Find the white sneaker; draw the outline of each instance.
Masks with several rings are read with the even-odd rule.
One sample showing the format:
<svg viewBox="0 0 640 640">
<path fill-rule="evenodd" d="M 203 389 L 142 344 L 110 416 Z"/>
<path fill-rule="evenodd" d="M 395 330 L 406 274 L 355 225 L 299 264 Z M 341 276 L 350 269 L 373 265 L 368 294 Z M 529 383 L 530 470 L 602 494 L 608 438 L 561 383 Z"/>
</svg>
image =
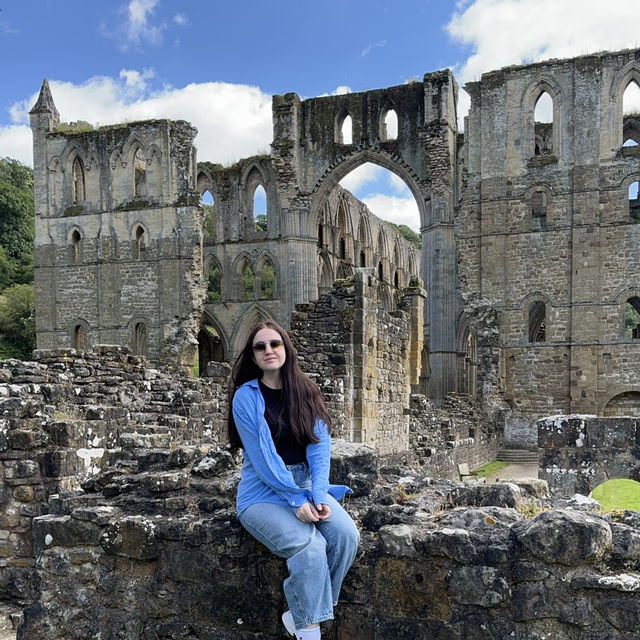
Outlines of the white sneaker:
<svg viewBox="0 0 640 640">
<path fill-rule="evenodd" d="M 297 632 L 291 612 L 288 610 L 282 614 L 282 621 L 286 629 L 290 634 L 295 636 Z"/>
</svg>

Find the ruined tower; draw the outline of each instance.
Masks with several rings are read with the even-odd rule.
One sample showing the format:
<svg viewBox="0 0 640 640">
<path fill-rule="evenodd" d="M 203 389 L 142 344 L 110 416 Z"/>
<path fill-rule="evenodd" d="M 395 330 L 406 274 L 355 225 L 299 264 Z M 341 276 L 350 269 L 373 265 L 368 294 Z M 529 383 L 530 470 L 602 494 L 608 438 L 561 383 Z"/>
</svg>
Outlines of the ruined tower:
<svg viewBox="0 0 640 640">
<path fill-rule="evenodd" d="M 60 124 L 57 110 L 45 79 L 37 101 L 30 113 L 34 144 L 35 237 L 35 283 L 37 306 L 36 328 L 38 348 L 73 347 L 83 351 L 96 344 L 118 344 L 130 347 L 134 353 L 175 365 L 193 363 L 199 320 L 197 301 L 202 298 L 202 220 L 195 187 L 195 129 L 186 122 L 162 120 L 94 128 L 86 123 Z"/>
</svg>

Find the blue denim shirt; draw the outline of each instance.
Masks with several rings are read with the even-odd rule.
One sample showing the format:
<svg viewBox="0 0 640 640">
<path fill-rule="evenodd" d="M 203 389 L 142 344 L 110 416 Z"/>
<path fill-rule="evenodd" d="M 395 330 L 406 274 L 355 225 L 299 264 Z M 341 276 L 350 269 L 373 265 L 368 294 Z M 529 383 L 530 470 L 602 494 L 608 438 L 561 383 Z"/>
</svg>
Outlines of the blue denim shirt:
<svg viewBox="0 0 640 640">
<path fill-rule="evenodd" d="M 237 429 L 243 444 L 243 454 L 244 460 L 241 480 L 238 487 L 237 508 L 239 513 L 252 504 L 260 502 L 274 503 L 296 509 L 304 503 L 327 504 L 327 493 L 339 500 L 352 491 L 344 485 L 329 485 L 331 438 L 325 422 L 317 418 L 314 428 L 315 433 L 319 440 L 316 444 L 310 443 L 306 448 L 306 455 L 312 482 L 311 489 L 301 489 L 294 481 L 291 473 L 277 453 L 268 425 L 264 417 L 265 403 L 256 379 L 245 383 L 236 390 L 232 404 L 233 415 Z"/>
</svg>

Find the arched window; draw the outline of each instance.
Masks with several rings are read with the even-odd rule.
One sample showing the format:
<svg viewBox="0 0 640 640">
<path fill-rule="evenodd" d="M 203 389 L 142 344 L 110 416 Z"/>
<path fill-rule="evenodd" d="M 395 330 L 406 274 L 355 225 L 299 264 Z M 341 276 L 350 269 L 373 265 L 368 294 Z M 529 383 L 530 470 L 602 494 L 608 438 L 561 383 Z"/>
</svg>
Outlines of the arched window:
<svg viewBox="0 0 640 640">
<path fill-rule="evenodd" d="M 628 147 L 637 147 L 640 142 L 640 88 L 638 84 L 635 80 L 631 80 L 628 84 L 623 95 L 623 146 Z"/>
<path fill-rule="evenodd" d="M 625 338 L 634 340 L 640 339 L 640 297 L 634 296 L 627 300 L 625 307 Z"/>
<path fill-rule="evenodd" d="M 147 192 L 146 179 L 146 161 L 141 149 L 138 147 L 135 153 L 134 158 L 134 197 L 141 197 L 145 196 Z"/>
<path fill-rule="evenodd" d="M 205 215 L 204 234 L 206 238 L 214 238 L 215 236 L 214 200 L 210 190 L 205 190 L 202 196 L 201 203 Z"/>
<path fill-rule="evenodd" d="M 540 189 L 541 190 L 535 190 L 531 195 L 531 212 L 532 228 L 535 230 L 542 230 L 546 229 L 547 205 L 547 195 L 545 191 Z"/>
<path fill-rule="evenodd" d="M 394 109 L 389 109 L 385 112 L 383 112 L 380 123 L 380 139 L 383 141 L 391 141 L 397 139 L 398 135 L 398 119 L 397 114 Z"/>
<path fill-rule="evenodd" d="M 80 232 L 76 229 L 74 229 L 71 235 L 70 254 L 70 260 L 72 264 L 77 264 L 80 262 L 81 254 L 81 250 L 82 238 Z"/>
<path fill-rule="evenodd" d="M 137 226 L 135 232 L 135 258 L 139 260 L 144 257 L 145 249 L 145 229 L 141 226 Z"/>
<path fill-rule="evenodd" d="M 272 262 L 268 259 L 266 259 L 262 267 L 260 273 L 260 299 L 265 300 L 272 300 L 275 296 L 275 270 Z"/>
<path fill-rule="evenodd" d="M 86 352 L 86 328 L 82 325 L 77 325 L 74 329 L 73 344 L 73 348 L 80 352 Z"/>
<path fill-rule="evenodd" d="M 221 301 L 221 272 L 219 266 L 215 261 L 210 268 L 208 276 L 207 299 L 207 303 L 213 303 Z"/>
<path fill-rule="evenodd" d="M 379 262 L 378 265 L 378 277 L 380 281 L 383 281 L 384 279 L 384 275 L 383 266 L 382 262 Z"/>
<path fill-rule="evenodd" d="M 74 203 L 78 203 L 83 201 L 86 199 L 85 190 L 85 180 L 83 163 L 80 157 L 76 157 L 73 162 L 72 169 L 72 198 Z"/>
<path fill-rule="evenodd" d="M 351 117 L 348 113 L 339 121 L 336 133 L 336 141 L 338 144 L 351 145 L 353 140 L 353 122 Z"/>
<path fill-rule="evenodd" d="M 134 329 L 134 351 L 136 355 L 147 356 L 148 342 L 147 327 L 145 323 L 136 323 Z"/>
<path fill-rule="evenodd" d="M 254 227 L 257 232 L 267 232 L 267 201 L 266 192 L 262 184 L 258 184 L 254 191 L 253 198 L 253 207 Z"/>
<path fill-rule="evenodd" d="M 340 259 L 346 259 L 346 245 L 345 238 L 341 237 L 339 241 L 339 255 Z"/>
<path fill-rule="evenodd" d="M 538 301 L 534 301 L 529 308 L 529 343 L 546 342 L 546 306 L 544 302 Z"/>
<path fill-rule="evenodd" d="M 255 299 L 255 279 L 253 271 L 250 264 L 246 261 L 243 271 L 242 275 L 243 291 L 243 295 L 242 299 L 246 301 Z"/>
<path fill-rule="evenodd" d="M 553 155 L 553 146 L 552 142 L 553 134 L 553 125 L 554 107 L 552 97 L 544 90 L 536 101 L 534 111 L 535 129 L 534 156 Z"/>
<path fill-rule="evenodd" d="M 366 265 L 366 259 L 365 252 L 363 251 L 360 252 L 360 257 L 359 266 L 361 267 L 365 267 Z"/>
<path fill-rule="evenodd" d="M 640 182 L 636 181 L 629 186 L 628 193 L 629 217 L 633 220 L 640 221 L 640 201 L 639 192 Z"/>
<path fill-rule="evenodd" d="M 395 288 L 399 288 L 399 274 L 397 270 L 394 275 L 394 284 Z"/>
<path fill-rule="evenodd" d="M 321 248 L 324 246 L 324 230 L 323 225 L 321 222 L 318 226 L 318 247 Z"/>
</svg>

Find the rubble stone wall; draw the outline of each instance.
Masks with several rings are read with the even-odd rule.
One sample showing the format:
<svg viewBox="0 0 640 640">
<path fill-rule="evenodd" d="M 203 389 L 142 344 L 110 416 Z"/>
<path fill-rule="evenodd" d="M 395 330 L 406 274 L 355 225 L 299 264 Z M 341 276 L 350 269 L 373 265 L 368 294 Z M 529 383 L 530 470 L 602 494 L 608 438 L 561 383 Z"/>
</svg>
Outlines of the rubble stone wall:
<svg viewBox="0 0 640 640">
<path fill-rule="evenodd" d="M 599 484 L 613 478 L 629 478 L 640 480 L 640 422 L 637 418 L 625 417 L 598 418 L 594 416 L 576 415 L 566 415 L 546 418 L 538 421 L 538 435 L 540 467 L 538 476 L 547 481 L 552 492 L 564 496 L 576 493 L 587 495 Z"/>
<path fill-rule="evenodd" d="M 359 478 L 356 494 L 345 503 L 361 530 L 361 551 L 345 582 L 334 621 L 323 624 L 323 638 L 330 640 L 395 640 L 440 638 L 450 640 L 602 640 L 630 640 L 640 633 L 640 612 L 636 604 L 640 590 L 640 521 L 637 513 L 626 512 L 615 519 L 573 508 L 545 509 L 544 483 L 504 484 L 465 484 L 434 480 L 406 466 L 381 466 L 370 447 L 336 443 L 334 450 L 334 481 Z M 282 593 L 286 564 L 252 539 L 239 525 L 232 505 L 239 469 L 228 452 L 211 450 L 203 459 L 171 465 L 146 461 L 138 467 L 98 476 L 90 492 L 61 496 L 51 502 L 51 513 L 33 520 L 38 586 L 36 602 L 26 609 L 17 640 L 88 638 L 126 639 L 255 640 L 287 637 L 279 618 L 286 605 Z"/>
</svg>

